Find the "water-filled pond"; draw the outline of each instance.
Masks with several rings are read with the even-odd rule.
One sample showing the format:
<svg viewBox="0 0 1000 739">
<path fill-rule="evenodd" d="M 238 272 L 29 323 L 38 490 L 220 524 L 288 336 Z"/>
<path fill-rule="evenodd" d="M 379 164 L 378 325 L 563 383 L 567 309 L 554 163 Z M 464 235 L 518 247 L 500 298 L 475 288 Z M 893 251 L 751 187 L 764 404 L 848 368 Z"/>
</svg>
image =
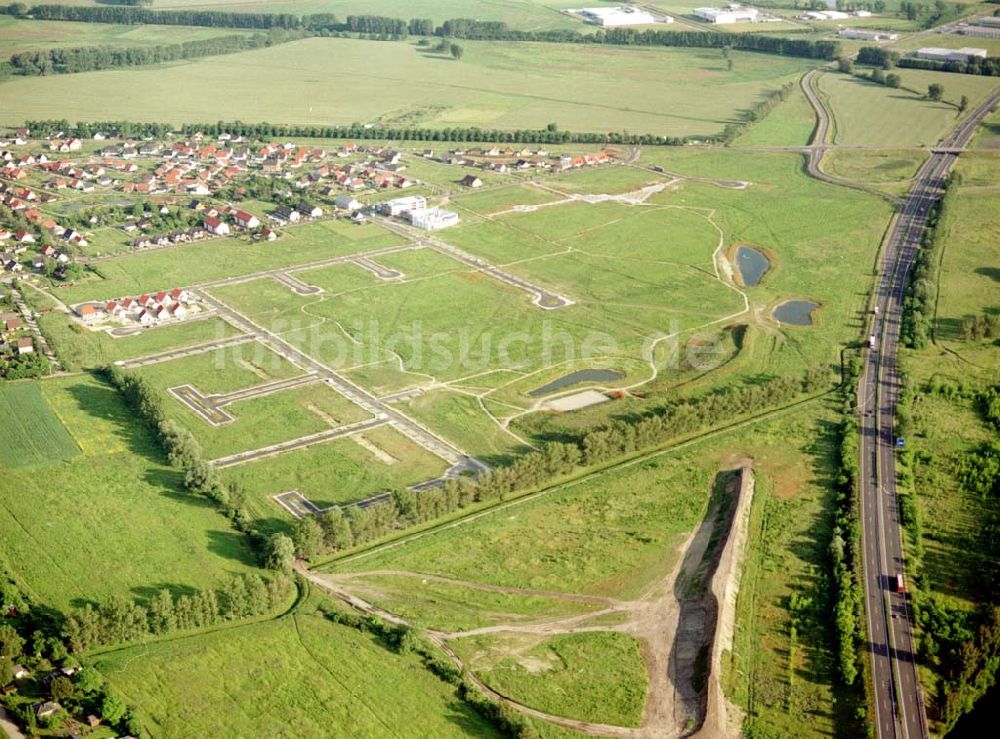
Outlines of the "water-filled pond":
<svg viewBox="0 0 1000 739">
<path fill-rule="evenodd" d="M 742 281 L 745 286 L 752 287 L 758 285 L 771 267 L 770 261 L 764 253 L 752 247 L 743 245 L 736 250 L 736 265 L 739 270 Z"/>
<path fill-rule="evenodd" d="M 805 326 L 813 325 L 812 312 L 820 306 L 813 301 L 803 300 L 789 300 L 777 306 L 772 313 L 773 318 L 779 322 L 792 325 Z"/>
<path fill-rule="evenodd" d="M 556 379 L 547 384 L 529 392 L 529 396 L 536 397 L 580 383 L 589 382 L 610 382 L 622 379 L 625 375 L 617 370 L 605 369 L 586 369 L 572 372 Z"/>
</svg>

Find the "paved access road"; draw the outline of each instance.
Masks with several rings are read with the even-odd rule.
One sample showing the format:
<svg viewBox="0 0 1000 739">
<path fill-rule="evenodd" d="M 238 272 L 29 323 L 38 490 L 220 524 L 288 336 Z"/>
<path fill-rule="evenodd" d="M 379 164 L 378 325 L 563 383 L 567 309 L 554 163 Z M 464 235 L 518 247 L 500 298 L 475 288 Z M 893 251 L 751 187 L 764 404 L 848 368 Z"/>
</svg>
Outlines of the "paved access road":
<svg viewBox="0 0 1000 739">
<path fill-rule="evenodd" d="M 868 351 L 858 395 L 861 414 L 861 516 L 865 597 L 873 669 L 876 729 L 879 737 L 902 737 L 906 739 L 929 736 L 917 671 L 912 624 L 905 593 L 895 593 L 896 574 L 905 574 L 902 556 L 902 536 L 896 492 L 894 414 L 900 388 L 896 359 L 906 278 L 913 261 L 932 205 L 942 196 L 944 181 L 959 154 L 984 118 L 1000 101 L 1000 89 L 961 122 L 919 170 L 885 247 L 871 330 L 877 348 Z"/>
</svg>

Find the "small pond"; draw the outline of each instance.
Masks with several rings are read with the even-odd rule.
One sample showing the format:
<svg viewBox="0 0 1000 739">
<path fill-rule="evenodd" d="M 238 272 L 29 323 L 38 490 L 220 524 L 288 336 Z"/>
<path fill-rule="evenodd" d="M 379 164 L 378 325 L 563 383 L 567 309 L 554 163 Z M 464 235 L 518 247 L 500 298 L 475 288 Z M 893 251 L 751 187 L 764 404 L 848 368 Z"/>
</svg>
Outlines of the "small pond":
<svg viewBox="0 0 1000 739">
<path fill-rule="evenodd" d="M 587 369 L 572 372 L 557 379 L 528 393 L 532 397 L 538 397 L 579 383 L 590 382 L 608 382 L 620 380 L 624 377 L 623 373 L 616 370 L 604 369 Z"/>
<path fill-rule="evenodd" d="M 819 304 L 806 300 L 789 300 L 777 306 L 772 313 L 773 318 L 781 323 L 802 326 L 808 326 L 813 324 L 812 312 L 818 308 Z"/>
<path fill-rule="evenodd" d="M 743 284 L 748 287 L 757 286 L 771 267 L 770 261 L 764 253 L 750 246 L 739 246 L 736 252 L 736 265 L 739 270 Z"/>
</svg>

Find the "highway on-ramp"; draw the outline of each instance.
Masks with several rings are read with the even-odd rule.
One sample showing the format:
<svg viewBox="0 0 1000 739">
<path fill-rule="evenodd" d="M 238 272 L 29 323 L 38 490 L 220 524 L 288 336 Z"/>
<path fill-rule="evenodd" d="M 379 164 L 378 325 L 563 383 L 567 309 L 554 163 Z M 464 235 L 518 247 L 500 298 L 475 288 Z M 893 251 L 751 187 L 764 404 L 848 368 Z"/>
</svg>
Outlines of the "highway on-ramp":
<svg viewBox="0 0 1000 739">
<path fill-rule="evenodd" d="M 1000 101 L 999 89 L 966 117 L 932 154 L 918 172 L 885 246 L 871 329 L 875 347 L 868 350 L 858 394 L 861 417 L 860 472 L 862 548 L 865 593 L 875 708 L 877 736 L 910 739 L 929 736 L 916 663 L 912 623 L 905 592 L 897 592 L 896 575 L 905 577 L 899 511 L 896 493 L 894 415 L 900 384 L 896 356 L 900 335 L 902 307 L 907 275 L 916 254 L 932 206 L 942 196 L 945 179 L 959 154 L 983 120 Z"/>
</svg>

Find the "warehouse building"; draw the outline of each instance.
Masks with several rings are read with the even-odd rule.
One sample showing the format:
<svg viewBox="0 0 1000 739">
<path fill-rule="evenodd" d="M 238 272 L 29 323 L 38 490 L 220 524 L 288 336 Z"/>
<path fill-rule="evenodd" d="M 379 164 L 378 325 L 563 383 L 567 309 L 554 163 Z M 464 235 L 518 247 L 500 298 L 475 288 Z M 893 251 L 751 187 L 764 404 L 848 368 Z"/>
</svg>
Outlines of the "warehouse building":
<svg viewBox="0 0 1000 739">
<path fill-rule="evenodd" d="M 916 50 L 913 55 L 917 58 L 941 62 L 967 62 L 974 57 L 987 58 L 987 50 L 983 48 L 965 47 L 958 49 L 951 49 L 932 47 L 926 47 Z"/>
<path fill-rule="evenodd" d="M 853 28 L 844 28 L 839 31 L 838 35 L 842 38 L 870 41 L 894 41 L 899 38 L 899 34 L 882 31 Z"/>
<path fill-rule="evenodd" d="M 438 230 L 456 225 L 459 221 L 459 216 L 454 212 L 435 207 L 410 211 L 410 218 L 411 222 L 414 227 L 426 230 Z"/>
<path fill-rule="evenodd" d="M 716 24 L 729 24 L 755 22 L 758 20 L 759 12 L 756 8 L 734 5 L 728 5 L 722 8 L 696 8 L 693 12 L 694 16 L 703 21 Z"/>
<path fill-rule="evenodd" d="M 628 6 L 623 7 L 601 8 L 587 8 L 571 11 L 576 13 L 587 23 L 604 27 L 620 27 L 638 25 L 647 25 L 659 22 L 672 22 L 673 18 L 665 17 L 659 21 L 646 11 Z"/>
</svg>

